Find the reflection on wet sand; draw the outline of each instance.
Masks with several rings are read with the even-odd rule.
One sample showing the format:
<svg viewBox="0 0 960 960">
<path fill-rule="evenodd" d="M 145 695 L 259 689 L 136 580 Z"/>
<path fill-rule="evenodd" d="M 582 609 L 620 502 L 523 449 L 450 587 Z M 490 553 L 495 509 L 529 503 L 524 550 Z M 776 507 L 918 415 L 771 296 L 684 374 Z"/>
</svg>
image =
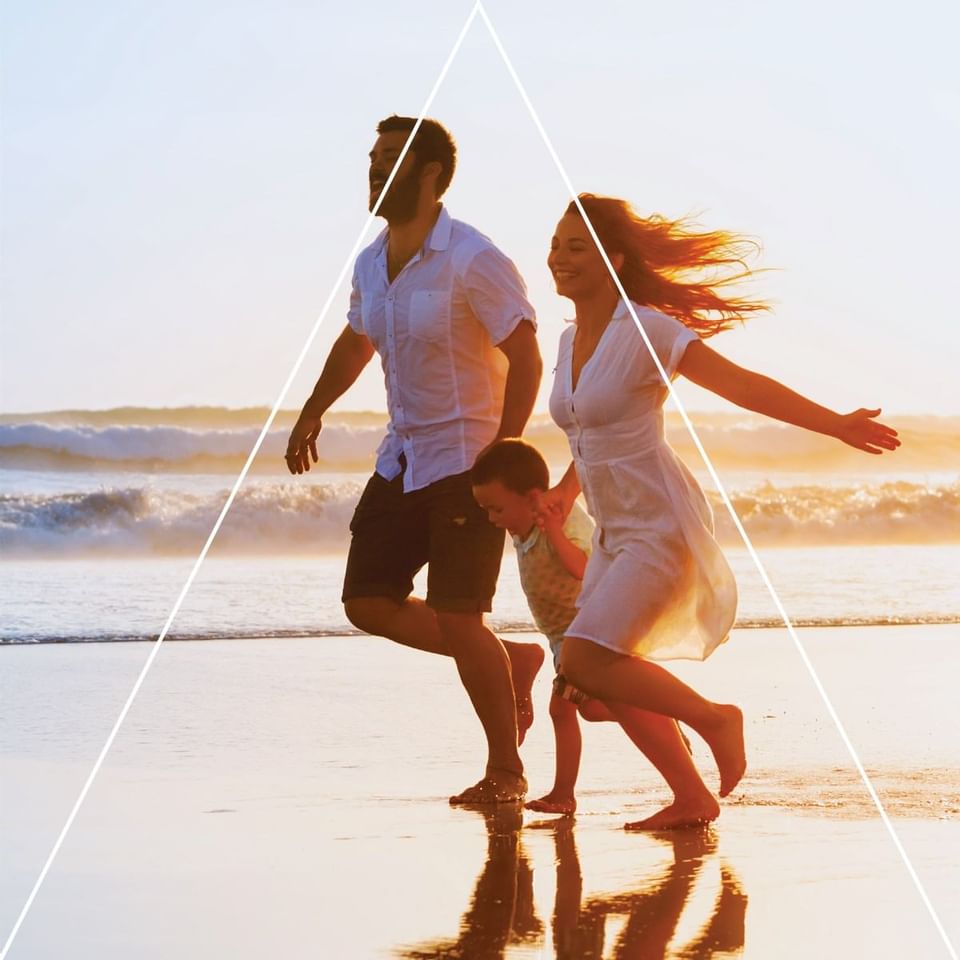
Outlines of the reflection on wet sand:
<svg viewBox="0 0 960 960">
<path fill-rule="evenodd" d="M 557 960 L 590 959 L 608 956 L 624 960 L 661 960 L 666 956 L 685 905 L 693 892 L 705 864 L 716 855 L 716 834 L 711 830 L 688 830 L 650 835 L 673 846 L 673 861 L 663 874 L 638 881 L 636 887 L 617 894 L 594 895 L 582 903 L 580 866 L 572 821 L 552 821 L 556 847 L 557 892 L 553 923 L 555 954 Z M 673 944 L 671 956 L 705 960 L 742 950 L 745 938 L 745 915 L 747 898 L 731 869 L 721 864 L 722 886 L 709 920 L 692 941 L 682 945 Z M 607 921 L 619 917 L 625 921 L 608 955 L 605 942 L 610 925 Z"/>
<path fill-rule="evenodd" d="M 427 960 L 431 958 L 474 958 L 478 960 L 492 960 L 503 957 L 507 944 L 522 942 L 532 944 L 542 943 L 544 926 L 536 915 L 533 891 L 533 871 L 523 847 L 521 835 L 522 811 L 519 804 L 504 804 L 496 806 L 461 806 L 460 809 L 474 811 L 484 816 L 487 832 L 487 850 L 485 863 L 479 875 L 468 907 L 460 922 L 460 937 L 456 940 L 442 940 L 401 950 L 398 955 L 406 960 Z"/>
<path fill-rule="evenodd" d="M 730 866 L 720 860 L 721 887 L 708 920 L 686 943 L 672 943 L 683 911 L 694 892 L 706 864 L 717 858 L 717 838 L 712 829 L 679 831 L 647 835 L 671 847 L 674 859 L 666 869 L 639 879 L 623 892 L 583 897 L 583 885 L 573 817 L 529 823 L 529 828 L 550 830 L 553 834 L 556 870 L 556 892 L 552 922 L 552 938 L 555 960 L 661 960 L 668 956 L 693 960 L 709 960 L 738 954 L 744 947 L 747 897 Z M 460 936 L 402 948 L 396 954 L 404 960 L 501 960 L 511 945 L 526 945 L 533 949 L 544 944 L 544 925 L 537 915 L 533 889 L 533 870 L 522 841 L 522 812 L 516 806 L 469 808 L 484 817 L 487 833 L 487 854 L 468 907 L 460 921 Z"/>
</svg>

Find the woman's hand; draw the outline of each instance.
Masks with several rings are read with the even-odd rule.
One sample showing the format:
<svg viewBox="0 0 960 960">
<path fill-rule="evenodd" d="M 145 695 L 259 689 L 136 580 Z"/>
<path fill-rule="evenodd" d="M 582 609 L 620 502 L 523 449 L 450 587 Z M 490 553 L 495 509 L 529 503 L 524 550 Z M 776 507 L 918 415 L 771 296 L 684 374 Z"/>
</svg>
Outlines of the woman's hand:
<svg viewBox="0 0 960 960">
<path fill-rule="evenodd" d="M 565 519 L 562 501 L 556 498 L 547 501 L 547 495 L 541 495 L 535 523 L 548 535 L 553 534 L 557 531 L 562 530 Z"/>
<path fill-rule="evenodd" d="M 540 494 L 538 501 L 538 512 L 547 517 L 557 510 L 561 525 L 566 520 L 581 489 L 574 462 L 571 462 L 559 483 L 555 486 Z"/>
<path fill-rule="evenodd" d="M 879 455 L 885 450 L 895 450 L 901 443 L 895 430 L 874 420 L 882 412 L 879 408 L 872 410 L 861 408 L 851 413 L 838 416 L 839 424 L 834 435 L 843 442 L 862 451 Z"/>
<path fill-rule="evenodd" d="M 849 414 L 841 415 L 804 397 L 775 380 L 735 365 L 697 340 L 688 345 L 678 367 L 679 372 L 698 385 L 715 393 L 746 409 L 825 435 L 834 437 L 864 452 L 880 454 L 887 450 L 895 450 L 900 444 L 896 431 L 873 420 L 882 410 L 859 409 Z"/>
<path fill-rule="evenodd" d="M 544 528 L 548 525 L 558 523 L 561 527 L 572 507 L 573 499 L 569 498 L 561 483 L 540 494 L 538 498 L 536 521 L 539 527 Z"/>
</svg>

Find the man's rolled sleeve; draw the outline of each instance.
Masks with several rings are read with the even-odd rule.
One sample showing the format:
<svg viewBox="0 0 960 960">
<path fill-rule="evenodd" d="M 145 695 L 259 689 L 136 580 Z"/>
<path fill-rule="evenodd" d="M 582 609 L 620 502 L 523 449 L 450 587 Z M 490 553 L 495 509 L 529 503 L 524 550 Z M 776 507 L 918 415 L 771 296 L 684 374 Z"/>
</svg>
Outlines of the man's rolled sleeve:
<svg viewBox="0 0 960 960">
<path fill-rule="evenodd" d="M 462 276 L 463 288 L 471 311 L 487 331 L 494 345 L 501 343 L 511 335 L 522 320 L 526 319 L 536 328 L 535 312 L 527 297 L 526 286 L 513 262 L 495 247 L 489 246 L 477 251 L 466 266 Z"/>
<path fill-rule="evenodd" d="M 352 278 L 352 285 L 350 299 L 350 305 L 347 314 L 347 320 L 350 327 L 357 334 L 365 334 L 363 323 L 361 304 L 362 299 L 358 277 L 358 264 L 355 262 Z"/>
</svg>

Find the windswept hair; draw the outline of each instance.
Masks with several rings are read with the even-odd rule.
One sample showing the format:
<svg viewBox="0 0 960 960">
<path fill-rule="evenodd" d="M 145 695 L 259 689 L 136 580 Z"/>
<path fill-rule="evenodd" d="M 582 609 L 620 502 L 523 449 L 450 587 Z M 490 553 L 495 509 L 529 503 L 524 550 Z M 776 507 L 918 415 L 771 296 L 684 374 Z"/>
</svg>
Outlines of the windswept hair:
<svg viewBox="0 0 960 960">
<path fill-rule="evenodd" d="M 410 148 L 414 155 L 414 169 L 419 172 L 427 163 L 435 161 L 441 164 L 442 170 L 436 181 L 437 197 L 443 196 L 451 181 L 456 167 L 456 144 L 450 132 L 437 121 L 425 118 L 418 129 Z M 376 129 L 377 134 L 397 132 L 410 133 L 416 124 L 416 118 L 392 115 L 379 122 Z"/>
<path fill-rule="evenodd" d="M 530 444 L 518 438 L 506 438 L 491 445 L 480 454 L 471 470 L 471 484 L 478 487 L 498 480 L 506 489 L 518 494 L 525 494 L 535 489 L 542 491 L 549 489 L 549 469 L 543 457 L 537 449 Z"/>
<path fill-rule="evenodd" d="M 769 310 L 769 304 L 762 300 L 725 294 L 726 287 L 750 278 L 753 274 L 745 261 L 759 250 L 758 242 L 727 231 L 704 231 L 689 219 L 670 220 L 658 214 L 643 218 L 624 200 L 584 193 L 578 197 L 609 258 L 618 253 L 624 256 L 624 264 L 617 273 L 630 300 L 674 317 L 705 338 L 728 329 L 755 313 Z M 565 213 L 581 215 L 575 203 L 571 202 Z"/>
</svg>

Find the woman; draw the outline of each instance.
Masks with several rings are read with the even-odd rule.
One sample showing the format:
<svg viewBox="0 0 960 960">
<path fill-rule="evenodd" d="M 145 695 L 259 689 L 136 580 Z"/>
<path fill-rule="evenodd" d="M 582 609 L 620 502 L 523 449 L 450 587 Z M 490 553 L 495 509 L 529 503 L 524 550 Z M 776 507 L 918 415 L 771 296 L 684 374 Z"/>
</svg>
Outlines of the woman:
<svg viewBox="0 0 960 960">
<path fill-rule="evenodd" d="M 719 766 L 722 797 L 736 787 L 746 768 L 742 713 L 735 705 L 711 703 L 653 661 L 659 659 L 704 659 L 726 638 L 735 619 L 737 586 L 713 535 L 711 511 L 697 483 L 664 440 L 662 406 L 668 392 L 662 377 L 681 375 L 744 408 L 830 436 L 874 455 L 900 446 L 895 431 L 875 421 L 880 409 L 839 415 L 804 398 L 775 381 L 734 365 L 701 341 L 768 307 L 763 302 L 726 295 L 725 286 L 750 275 L 742 261 L 747 242 L 729 233 L 695 231 L 682 221 L 639 217 L 625 201 L 585 194 L 579 198 L 659 359 L 659 370 L 574 203 L 558 224 L 547 260 L 559 294 L 573 300 L 577 318 L 562 336 L 550 407 L 552 416 L 568 436 L 574 461 L 549 498 L 567 510 L 581 490 L 598 527 L 575 618 L 564 641 L 561 668 L 568 682 L 601 700 L 625 703 L 649 712 L 645 744 L 639 744 L 673 789 L 675 802 L 647 819 L 626 825 L 634 829 L 669 829 L 712 821 L 719 815 L 719 802 L 705 785 L 684 746 L 676 720 L 687 724 L 707 741 Z"/>
</svg>

